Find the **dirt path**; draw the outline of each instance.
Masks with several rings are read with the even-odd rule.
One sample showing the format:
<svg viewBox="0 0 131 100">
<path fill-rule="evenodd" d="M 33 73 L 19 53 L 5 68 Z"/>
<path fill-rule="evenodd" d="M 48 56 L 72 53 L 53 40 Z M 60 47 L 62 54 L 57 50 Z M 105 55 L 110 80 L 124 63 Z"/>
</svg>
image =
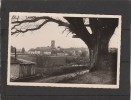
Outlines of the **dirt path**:
<svg viewBox="0 0 131 100">
<path fill-rule="evenodd" d="M 71 79 L 75 77 L 80 76 L 89 72 L 89 70 L 84 70 L 82 71 L 78 71 L 76 72 L 63 75 L 55 76 L 47 78 L 36 80 L 33 82 L 46 83 L 59 83 L 61 81 Z"/>
<path fill-rule="evenodd" d="M 97 72 L 85 73 L 84 75 L 75 77 L 71 79 L 63 81 L 62 83 L 79 83 L 82 84 L 80 83 L 85 84 L 116 84 L 116 78 L 114 74 L 115 73 L 113 73 L 110 71 L 95 71 Z"/>
</svg>

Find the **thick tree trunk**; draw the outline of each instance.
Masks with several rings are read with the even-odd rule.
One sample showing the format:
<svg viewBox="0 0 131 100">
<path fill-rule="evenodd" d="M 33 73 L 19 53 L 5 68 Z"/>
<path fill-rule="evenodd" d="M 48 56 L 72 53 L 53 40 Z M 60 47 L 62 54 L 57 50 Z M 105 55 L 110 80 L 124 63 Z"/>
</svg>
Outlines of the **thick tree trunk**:
<svg viewBox="0 0 131 100">
<path fill-rule="evenodd" d="M 94 19 L 90 19 L 90 26 L 92 30 L 92 38 L 90 42 L 91 42 L 91 46 L 88 48 L 90 48 L 89 52 L 90 50 L 90 71 L 99 70 L 103 69 L 108 70 L 109 68 L 107 67 L 113 67 L 109 65 L 110 61 L 110 59 L 108 51 L 108 46 L 110 39 L 112 36 L 114 32 L 116 27 L 117 27 L 118 23 L 118 19 L 96 19 L 92 18 Z"/>
<path fill-rule="evenodd" d="M 108 58 L 108 47 L 109 39 L 105 38 L 102 38 L 98 37 L 96 43 L 95 42 L 93 48 L 91 48 L 89 49 L 90 55 L 90 69 L 91 71 L 95 70 L 108 69 L 104 67 L 106 67 L 105 61 L 106 63 L 106 58 Z"/>
<path fill-rule="evenodd" d="M 93 70 L 97 70 L 100 69 L 100 70 L 105 68 L 106 66 L 105 61 L 107 57 L 108 59 L 108 54 L 109 56 L 108 52 L 108 48 L 107 45 L 109 44 L 101 44 L 103 43 L 99 44 L 97 43 L 94 47 L 94 49 L 90 49 L 90 68 L 93 72 Z M 101 47 L 96 46 L 98 45 Z"/>
</svg>

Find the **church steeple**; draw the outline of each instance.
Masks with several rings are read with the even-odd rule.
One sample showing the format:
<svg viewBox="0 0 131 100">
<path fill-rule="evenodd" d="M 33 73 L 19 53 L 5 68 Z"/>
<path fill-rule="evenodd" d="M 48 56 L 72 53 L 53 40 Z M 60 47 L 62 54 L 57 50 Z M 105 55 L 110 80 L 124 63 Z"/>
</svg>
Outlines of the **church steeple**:
<svg viewBox="0 0 131 100">
<path fill-rule="evenodd" d="M 52 49 L 55 48 L 55 40 L 52 40 L 51 43 L 51 47 Z"/>
</svg>

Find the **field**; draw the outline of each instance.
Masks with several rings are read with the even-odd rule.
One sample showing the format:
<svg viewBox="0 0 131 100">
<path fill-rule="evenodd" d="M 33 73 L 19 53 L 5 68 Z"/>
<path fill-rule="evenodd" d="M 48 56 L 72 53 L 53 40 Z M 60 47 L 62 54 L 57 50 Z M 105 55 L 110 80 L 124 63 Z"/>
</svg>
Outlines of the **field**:
<svg viewBox="0 0 131 100">
<path fill-rule="evenodd" d="M 32 61 L 37 63 L 36 67 L 36 71 L 38 76 L 43 75 L 41 76 L 46 77 L 60 75 L 69 73 L 73 73 L 74 72 L 83 70 L 88 69 L 89 63 L 88 64 L 89 60 L 89 59 L 85 57 L 81 57 L 69 56 L 61 56 L 63 57 L 57 56 L 46 56 L 30 55 L 18 55 L 17 58 L 28 60 Z"/>
<path fill-rule="evenodd" d="M 50 64 L 46 67 L 50 67 L 49 66 L 51 67 L 58 66 L 56 67 L 61 66 L 67 65 L 65 66 L 70 65 L 82 65 L 80 64 L 84 65 L 88 64 L 89 60 L 88 57 L 84 57 L 70 56 L 42 56 L 38 55 L 40 56 L 36 55 L 18 55 L 17 58 L 23 59 L 35 62 L 42 63 L 38 61 L 48 62 L 46 63 L 44 63 L 44 65 L 48 63 Z M 39 67 L 43 67 L 41 66 L 36 66 Z"/>
</svg>

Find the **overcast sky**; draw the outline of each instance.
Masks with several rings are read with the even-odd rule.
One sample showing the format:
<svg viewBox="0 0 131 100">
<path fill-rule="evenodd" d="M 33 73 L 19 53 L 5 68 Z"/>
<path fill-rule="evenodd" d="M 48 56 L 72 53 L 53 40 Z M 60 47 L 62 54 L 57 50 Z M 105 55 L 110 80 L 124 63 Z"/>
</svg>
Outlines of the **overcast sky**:
<svg viewBox="0 0 131 100">
<path fill-rule="evenodd" d="M 47 24 L 40 29 L 38 30 L 33 31 L 29 31 L 23 34 L 15 35 L 11 36 L 11 45 L 16 47 L 16 48 L 20 49 L 24 47 L 27 50 L 31 49 L 29 48 L 43 47 L 50 46 L 51 44 L 51 40 L 55 40 L 56 47 L 59 46 L 64 48 L 73 47 L 87 47 L 86 45 L 81 39 L 77 38 L 72 38 L 72 33 L 68 34 L 68 31 L 65 31 L 62 35 L 62 31 L 66 28 L 58 26 L 56 23 L 49 23 Z M 118 33 L 118 29 L 117 27 L 115 33 L 112 37 L 110 42 L 109 47 L 116 47 L 116 49 L 118 45 L 118 41 L 117 40 L 119 39 L 118 36 L 120 33 Z"/>
<path fill-rule="evenodd" d="M 55 47 L 60 46 L 64 48 L 73 47 L 87 47 L 83 41 L 81 39 L 77 38 L 72 38 L 72 33 L 68 34 L 68 31 L 66 31 L 63 33 L 62 33 L 64 29 L 64 27 L 60 27 L 56 25 L 58 24 L 52 23 L 48 23 L 48 25 L 47 23 L 45 27 L 44 25 L 41 29 L 33 31 L 28 32 L 24 34 L 20 34 L 17 36 L 15 35 L 11 36 L 11 44 L 16 47 L 18 48 L 22 48 L 23 47 L 27 50 L 31 48 L 39 47 L 43 47 L 44 45 L 44 47 L 52 45 L 51 44 L 51 40 L 55 40 L 55 45 L 57 46 Z"/>
</svg>

